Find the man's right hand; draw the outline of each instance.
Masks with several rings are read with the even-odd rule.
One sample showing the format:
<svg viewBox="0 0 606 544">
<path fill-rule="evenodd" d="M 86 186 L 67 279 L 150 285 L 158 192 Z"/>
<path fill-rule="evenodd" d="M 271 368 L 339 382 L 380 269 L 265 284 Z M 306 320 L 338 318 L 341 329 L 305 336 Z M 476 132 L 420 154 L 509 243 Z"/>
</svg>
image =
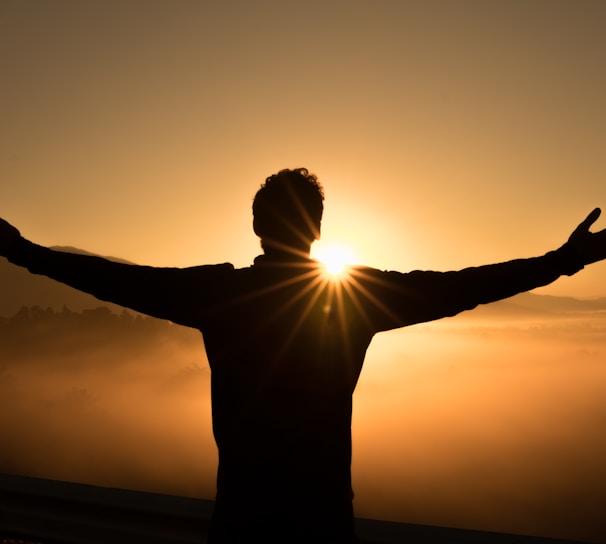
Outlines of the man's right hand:
<svg viewBox="0 0 606 544">
<path fill-rule="evenodd" d="M 606 259 L 606 229 L 592 233 L 589 229 L 599 217 L 602 211 L 596 207 L 587 217 L 584 221 L 582 221 L 569 237 L 568 244 L 575 250 L 582 260 L 584 265 L 586 265 Z"/>
<path fill-rule="evenodd" d="M 0 218 L 0 256 L 7 256 L 11 248 L 20 240 L 21 236 L 19 231 L 13 226 L 4 220 Z"/>
</svg>

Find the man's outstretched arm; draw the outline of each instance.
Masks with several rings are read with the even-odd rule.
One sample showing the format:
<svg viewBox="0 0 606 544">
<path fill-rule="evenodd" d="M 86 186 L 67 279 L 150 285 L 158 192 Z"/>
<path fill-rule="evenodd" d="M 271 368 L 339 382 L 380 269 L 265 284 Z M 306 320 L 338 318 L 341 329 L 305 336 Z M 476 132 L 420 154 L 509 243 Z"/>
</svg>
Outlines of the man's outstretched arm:
<svg viewBox="0 0 606 544">
<path fill-rule="evenodd" d="M 0 218 L 0 256 L 5 256 L 11 263 L 27 268 L 31 273 L 41 274 L 106 301 L 121 305 L 152 316 L 170 320 L 188 326 L 188 317 L 195 305 L 203 305 L 206 293 L 212 285 L 213 279 L 228 269 L 233 269 L 232 265 L 205 266 L 181 269 L 177 268 L 159 268 L 121 263 L 95 256 L 56 251 L 33 243 L 22 237 L 17 229 Z"/>
<path fill-rule="evenodd" d="M 542 256 L 522 259 L 446 272 L 416 270 L 408 273 L 375 271 L 361 268 L 354 272 L 351 282 L 354 288 L 359 290 L 358 298 L 367 298 L 371 302 L 366 311 L 374 305 L 373 322 L 377 323 L 378 330 L 385 330 L 455 315 L 463 311 L 472 309 L 479 305 L 501 300 L 517 294 L 550 284 L 563 275 L 571 276 L 592 263 L 606 259 L 606 229 L 593 233 L 590 228 L 600 215 L 600 210 L 596 208 L 576 228 L 563 246 Z"/>
</svg>

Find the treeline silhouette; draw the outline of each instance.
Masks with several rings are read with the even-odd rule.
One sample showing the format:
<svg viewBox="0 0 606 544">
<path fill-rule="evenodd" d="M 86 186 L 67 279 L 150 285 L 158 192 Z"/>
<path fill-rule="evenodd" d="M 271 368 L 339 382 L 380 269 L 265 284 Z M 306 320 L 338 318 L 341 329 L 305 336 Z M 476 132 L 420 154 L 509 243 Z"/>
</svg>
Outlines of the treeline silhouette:
<svg viewBox="0 0 606 544">
<path fill-rule="evenodd" d="M 150 344 L 169 341 L 181 344 L 190 344 L 199 343 L 199 334 L 194 331 L 175 325 L 170 322 L 131 312 L 125 309 L 119 313 L 112 312 L 108 307 L 102 306 L 77 312 L 72 311 L 66 306 L 59 310 L 37 306 L 24 306 L 12 317 L 0 318 L 0 362 L 13 362 L 17 359 L 36 357 L 46 358 L 73 354 L 80 351 L 92 351 L 98 349 L 111 350 L 115 353 L 121 353 L 126 357 L 131 350 L 150 349 Z"/>
</svg>

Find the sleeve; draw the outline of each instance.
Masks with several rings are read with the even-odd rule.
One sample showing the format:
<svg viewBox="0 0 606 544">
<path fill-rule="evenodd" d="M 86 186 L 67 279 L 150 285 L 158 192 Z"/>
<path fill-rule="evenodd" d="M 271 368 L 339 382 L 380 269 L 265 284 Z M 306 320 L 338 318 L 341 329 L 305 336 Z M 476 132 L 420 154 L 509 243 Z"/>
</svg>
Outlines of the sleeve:
<svg viewBox="0 0 606 544">
<path fill-rule="evenodd" d="M 529 258 L 447 272 L 415 271 L 404 273 L 363 268 L 356 269 L 351 277 L 350 291 L 357 300 L 357 306 L 366 314 L 366 318 L 375 332 L 382 331 L 456 315 L 463 311 L 472 309 L 479 305 L 501 300 L 535 288 L 550 284 L 562 275 L 572 275 L 583 268 L 583 263 L 573 248 L 566 244 L 559 249 L 540 257 Z"/>
<path fill-rule="evenodd" d="M 136 265 L 112 261 L 101 257 L 58 251 L 43 247 L 23 239 L 11 251 L 7 258 L 11 263 L 27 268 L 30 272 L 43 275 L 79 290 L 90 294 L 103 301 L 111 302 L 154 317 L 165 319 L 184 325 L 190 325 L 189 317 L 195 309 L 206 303 L 213 289 L 213 285 L 228 271 L 233 270 L 233 265 L 228 264 L 200 266 L 188 268 L 162 268 Z"/>
</svg>

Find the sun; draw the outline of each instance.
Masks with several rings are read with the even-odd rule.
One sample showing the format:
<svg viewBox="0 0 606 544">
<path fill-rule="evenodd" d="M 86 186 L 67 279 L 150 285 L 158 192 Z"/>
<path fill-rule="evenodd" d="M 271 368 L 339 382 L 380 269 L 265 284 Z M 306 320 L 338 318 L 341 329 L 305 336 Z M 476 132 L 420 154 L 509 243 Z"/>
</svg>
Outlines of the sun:
<svg viewBox="0 0 606 544">
<path fill-rule="evenodd" d="M 337 277 L 343 274 L 348 265 L 353 264 L 357 261 L 357 257 L 354 251 L 349 247 L 340 243 L 327 243 L 317 242 L 317 245 L 314 245 L 312 252 L 313 257 L 324 264 L 328 273 L 332 276 Z"/>
</svg>

